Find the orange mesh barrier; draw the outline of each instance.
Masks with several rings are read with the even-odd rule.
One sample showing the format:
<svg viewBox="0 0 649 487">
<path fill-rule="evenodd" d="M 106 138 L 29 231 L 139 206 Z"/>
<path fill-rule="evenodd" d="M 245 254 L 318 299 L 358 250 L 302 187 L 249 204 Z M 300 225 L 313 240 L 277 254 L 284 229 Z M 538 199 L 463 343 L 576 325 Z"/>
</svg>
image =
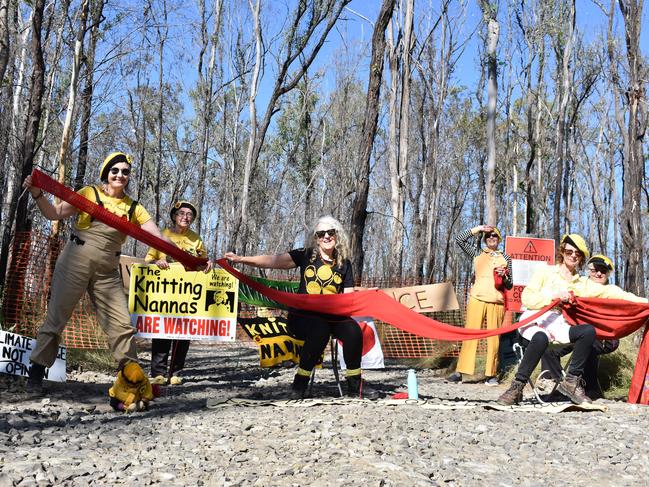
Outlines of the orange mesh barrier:
<svg viewBox="0 0 649 487">
<path fill-rule="evenodd" d="M 60 239 L 53 240 L 43 233 L 35 232 L 17 234 L 13 242 L 11 262 L 3 300 L 4 328 L 34 338 L 45 317 L 51 279 L 55 261 L 63 246 L 64 241 Z M 381 322 L 376 323 L 385 358 L 423 358 L 444 356 L 451 357 L 459 355 L 461 343 L 432 340 L 411 334 Z M 64 343 L 68 348 L 107 349 L 106 337 L 97 324 L 92 304 L 87 293 L 75 310 L 63 334 Z M 461 283 L 455 286 L 461 310 L 434 313 L 430 314 L 432 318 L 456 326 L 464 326 L 464 308 L 469 287 L 467 283 Z M 420 281 L 414 278 L 394 279 L 384 279 L 366 278 L 360 284 L 367 287 L 393 288 L 420 285 Z M 278 315 L 283 311 L 270 309 L 259 309 L 242 304 L 239 315 L 246 317 Z M 256 347 L 255 343 L 237 326 L 236 341 Z M 479 340 L 478 354 L 486 354 L 486 340 Z M 511 323 L 512 313 L 505 314 L 505 324 Z"/>
<path fill-rule="evenodd" d="M 39 232 L 26 232 L 16 234 L 12 247 L 11 261 L 3 299 L 4 328 L 26 336 L 35 337 L 39 327 L 44 322 L 54 264 L 63 246 L 64 240 L 51 238 Z M 105 335 L 98 326 L 90 299 L 86 294 L 75 310 L 63 334 L 63 343 L 70 348 L 102 349 L 107 347 Z"/>
</svg>

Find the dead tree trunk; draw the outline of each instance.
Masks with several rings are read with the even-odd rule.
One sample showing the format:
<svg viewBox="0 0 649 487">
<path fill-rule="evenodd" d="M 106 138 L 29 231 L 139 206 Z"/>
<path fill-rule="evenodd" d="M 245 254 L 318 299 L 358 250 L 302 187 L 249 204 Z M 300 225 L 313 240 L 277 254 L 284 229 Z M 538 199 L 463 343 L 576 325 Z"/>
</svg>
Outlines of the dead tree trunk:
<svg viewBox="0 0 649 487">
<path fill-rule="evenodd" d="M 487 149 L 487 166 L 485 187 L 487 214 L 487 223 L 491 225 L 497 225 L 496 190 L 496 115 L 498 90 L 497 77 L 497 56 L 496 52 L 499 35 L 499 25 L 497 18 L 498 2 L 490 2 L 486 0 L 481 0 L 480 3 L 487 32 L 485 42 L 487 70 L 487 87 L 488 95 L 486 121 Z"/>
<path fill-rule="evenodd" d="M 646 87 L 647 71 L 644 66 L 639 44 L 640 40 L 643 0 L 619 0 L 618 4 L 624 20 L 628 77 L 625 95 L 627 108 L 627 123 L 624 152 L 623 206 L 622 215 L 622 244 L 625 263 L 625 289 L 640 295 L 645 294 L 643 253 L 644 242 L 642 222 L 642 208 L 641 201 L 644 172 L 643 143 L 647 126 L 647 104 Z"/>
<path fill-rule="evenodd" d="M 100 32 L 99 28 L 103 18 L 103 8 L 108 0 L 94 0 L 94 4 L 91 9 L 92 22 L 91 23 L 89 44 L 86 54 L 83 59 L 85 70 L 85 77 L 84 88 L 81 95 L 81 119 L 80 128 L 78 161 L 74 185 L 75 190 L 80 189 L 84 184 L 88 160 L 88 146 L 92 108 L 95 60 L 95 52 Z"/>
<path fill-rule="evenodd" d="M 70 83 L 67 110 L 62 132 L 62 137 L 58 157 L 58 182 L 65 185 L 68 152 L 72 134 L 72 122 L 77 100 L 79 73 L 84 40 L 89 9 L 90 0 L 83 0 L 80 11 L 79 27 L 75 44 Z M 52 223 L 52 237 L 56 238 L 62 225 L 61 221 L 57 220 Z"/>
<path fill-rule="evenodd" d="M 369 190 L 370 164 L 371 155 L 378 122 L 380 92 L 383 72 L 385 49 L 385 32 L 394 10 L 395 0 L 383 0 L 372 38 L 372 50 L 370 64 L 370 72 L 361 140 L 360 139 L 358 161 L 359 167 L 358 182 L 353 203 L 351 223 L 351 251 L 353 262 L 353 271 L 356 280 L 360 280 L 362 276 L 364 258 L 363 239 L 367 216 L 367 206 Z"/>
</svg>

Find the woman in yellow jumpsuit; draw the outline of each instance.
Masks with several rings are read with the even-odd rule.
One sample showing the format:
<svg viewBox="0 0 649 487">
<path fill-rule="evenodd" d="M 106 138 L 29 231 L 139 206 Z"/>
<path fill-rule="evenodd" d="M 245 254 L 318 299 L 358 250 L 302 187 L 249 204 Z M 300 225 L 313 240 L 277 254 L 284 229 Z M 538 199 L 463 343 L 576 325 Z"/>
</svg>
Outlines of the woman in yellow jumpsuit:
<svg viewBox="0 0 649 487">
<path fill-rule="evenodd" d="M 479 329 L 486 318 L 487 329 L 499 328 L 502 324 L 504 317 L 504 299 L 502 294 L 495 286 L 494 270 L 501 276 L 506 289 L 512 289 L 512 279 L 511 258 L 498 249 L 502 237 L 497 228 L 487 225 L 479 225 L 463 232 L 456 237 L 456 242 L 467 256 L 472 257 L 475 278 L 474 283 L 469 292 L 469 298 L 466 310 L 466 329 Z M 460 382 L 463 374 L 474 375 L 478 340 L 463 341 L 456 372 L 447 379 L 452 382 Z M 487 353 L 485 371 L 487 385 L 498 385 L 497 374 L 499 339 L 498 335 L 487 338 Z M 486 248 L 478 248 L 473 242 L 474 237 L 482 235 Z"/>
</svg>

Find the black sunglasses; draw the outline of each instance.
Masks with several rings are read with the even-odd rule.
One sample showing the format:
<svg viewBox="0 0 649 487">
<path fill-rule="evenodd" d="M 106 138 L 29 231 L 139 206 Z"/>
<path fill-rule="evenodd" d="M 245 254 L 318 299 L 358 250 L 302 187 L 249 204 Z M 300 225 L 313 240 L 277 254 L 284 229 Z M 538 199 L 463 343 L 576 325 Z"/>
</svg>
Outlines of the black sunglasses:
<svg viewBox="0 0 649 487">
<path fill-rule="evenodd" d="M 484 238 L 491 238 L 495 237 L 496 238 L 500 238 L 498 234 L 496 233 L 486 233 Z"/>
<path fill-rule="evenodd" d="M 315 234 L 318 238 L 324 238 L 325 236 L 325 234 L 331 237 L 335 236 L 336 234 L 336 230 L 334 229 L 330 229 L 326 230 L 316 231 Z"/>
<path fill-rule="evenodd" d="M 116 175 L 121 172 L 124 176 L 129 176 L 131 171 L 130 168 L 120 168 L 114 167 L 110 169 L 110 173 L 114 175 Z"/>
</svg>

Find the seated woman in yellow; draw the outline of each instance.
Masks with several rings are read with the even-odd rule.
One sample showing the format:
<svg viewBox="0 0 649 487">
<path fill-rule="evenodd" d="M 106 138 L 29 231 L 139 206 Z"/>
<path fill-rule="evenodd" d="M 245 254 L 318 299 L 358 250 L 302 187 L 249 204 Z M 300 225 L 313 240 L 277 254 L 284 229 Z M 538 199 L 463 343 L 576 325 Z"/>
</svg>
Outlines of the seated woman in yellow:
<svg viewBox="0 0 649 487">
<path fill-rule="evenodd" d="M 165 384 L 170 370 L 172 376 L 169 382 L 173 385 L 178 385 L 182 383 L 179 373 L 184 367 L 190 341 L 185 340 L 152 339 L 151 374 L 152 382 L 158 384 Z M 170 212 L 170 217 L 173 224 L 173 228 L 165 228 L 162 233 L 181 249 L 195 256 L 206 257 L 207 253 L 202 240 L 198 234 L 189 229 L 190 225 L 196 218 L 198 213 L 196 207 L 190 202 L 181 200 L 174 204 Z M 168 269 L 172 258 L 153 248 L 150 248 L 145 258 L 147 262 L 153 263 L 162 269 Z M 172 362 L 168 367 L 168 357 L 171 348 Z M 209 261 L 205 273 L 212 267 Z"/>
</svg>

